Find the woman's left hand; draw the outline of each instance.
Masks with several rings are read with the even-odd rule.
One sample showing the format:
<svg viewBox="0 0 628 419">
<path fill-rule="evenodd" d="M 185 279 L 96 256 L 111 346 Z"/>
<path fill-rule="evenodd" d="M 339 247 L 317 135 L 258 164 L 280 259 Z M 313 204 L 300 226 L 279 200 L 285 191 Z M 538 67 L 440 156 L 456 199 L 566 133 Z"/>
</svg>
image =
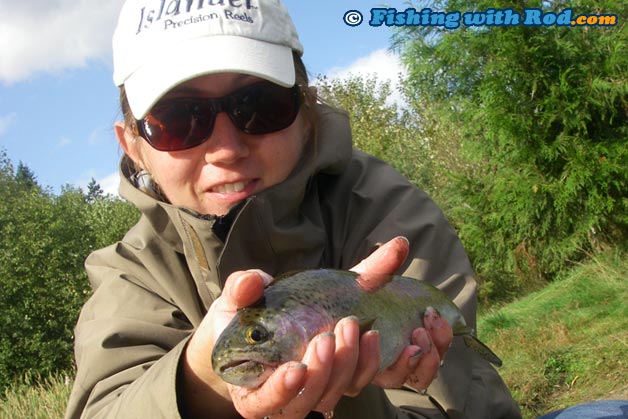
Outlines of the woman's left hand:
<svg viewBox="0 0 628 419">
<path fill-rule="evenodd" d="M 323 412 L 332 410 L 342 395 L 356 396 L 367 384 L 373 383 L 384 388 L 398 388 L 406 384 L 421 392 L 426 389 L 436 377 L 442 360 L 453 339 L 452 327 L 434 310 L 428 310 L 424 317 L 424 328 L 418 328 L 413 331 L 412 342 L 393 365 L 378 373 L 380 362 L 379 334 L 375 331 L 368 331 L 359 338 L 359 326 L 356 319 L 346 319 L 337 325 L 342 329 L 334 331 L 337 337 L 339 332 L 351 337 L 344 340 L 353 342 L 359 340 L 359 349 L 353 375 L 343 376 L 343 372 L 349 374 L 353 359 L 346 355 L 347 360 L 342 364 L 348 366 L 342 369 L 334 367 L 332 383 L 337 387 L 344 388 L 344 392 L 339 395 L 323 397 L 316 410 Z M 364 289 L 382 287 L 388 280 L 387 274 L 393 274 L 403 263 L 409 254 L 409 244 L 405 237 L 397 237 L 384 244 L 351 270 L 361 274 L 360 283 Z"/>
</svg>

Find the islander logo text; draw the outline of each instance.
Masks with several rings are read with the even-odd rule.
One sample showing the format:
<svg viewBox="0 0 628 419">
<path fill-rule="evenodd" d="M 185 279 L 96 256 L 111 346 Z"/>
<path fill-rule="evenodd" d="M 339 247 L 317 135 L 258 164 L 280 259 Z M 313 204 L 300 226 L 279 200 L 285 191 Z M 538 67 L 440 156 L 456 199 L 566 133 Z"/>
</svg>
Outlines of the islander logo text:
<svg viewBox="0 0 628 419">
<path fill-rule="evenodd" d="M 163 20 L 165 21 L 165 29 L 167 29 L 219 18 L 219 15 L 212 11 L 219 7 L 223 8 L 225 16 L 228 19 L 245 20 L 252 24 L 252 19 L 245 12 L 258 7 L 252 4 L 252 0 L 161 0 L 156 8 L 150 8 L 143 7 L 140 12 L 137 34 L 148 28 L 154 24 Z M 180 16 L 179 15 L 186 16 L 181 20 L 175 22 L 172 18 Z M 201 14 L 207 10 L 212 10 L 210 14 Z M 238 14 L 233 10 L 243 10 Z"/>
</svg>

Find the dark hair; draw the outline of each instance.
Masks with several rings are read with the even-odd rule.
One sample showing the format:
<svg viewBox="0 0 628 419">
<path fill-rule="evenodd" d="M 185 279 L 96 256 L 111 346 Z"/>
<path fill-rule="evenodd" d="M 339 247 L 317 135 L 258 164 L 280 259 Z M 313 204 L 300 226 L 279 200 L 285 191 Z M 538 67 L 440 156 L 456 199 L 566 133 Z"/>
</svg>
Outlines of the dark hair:
<svg viewBox="0 0 628 419">
<path fill-rule="evenodd" d="M 318 116 L 316 104 L 318 100 L 315 87 L 309 86 L 309 80 L 306 68 L 300 56 L 293 51 L 293 59 L 294 63 L 296 84 L 302 87 L 302 91 L 304 96 L 304 102 L 303 104 L 304 108 L 302 111 L 305 118 L 311 128 L 311 139 L 315 138 L 316 128 L 318 120 Z"/>
</svg>

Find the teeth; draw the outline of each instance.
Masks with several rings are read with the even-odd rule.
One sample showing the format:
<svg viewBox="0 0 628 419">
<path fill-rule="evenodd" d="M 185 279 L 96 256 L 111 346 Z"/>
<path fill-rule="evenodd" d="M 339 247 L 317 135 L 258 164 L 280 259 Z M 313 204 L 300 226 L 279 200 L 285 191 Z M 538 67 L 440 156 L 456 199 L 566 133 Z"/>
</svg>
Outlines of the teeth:
<svg viewBox="0 0 628 419">
<path fill-rule="evenodd" d="M 215 192 L 222 193 L 228 193 L 239 192 L 243 190 L 250 182 L 251 181 L 248 181 L 244 182 L 238 182 L 231 184 L 220 185 L 213 189 Z"/>
</svg>

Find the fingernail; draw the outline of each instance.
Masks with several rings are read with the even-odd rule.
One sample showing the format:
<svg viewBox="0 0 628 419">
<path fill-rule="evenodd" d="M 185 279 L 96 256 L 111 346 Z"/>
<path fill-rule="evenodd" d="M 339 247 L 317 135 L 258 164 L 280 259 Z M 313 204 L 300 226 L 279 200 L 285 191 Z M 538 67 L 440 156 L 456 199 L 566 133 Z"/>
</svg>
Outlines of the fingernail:
<svg viewBox="0 0 628 419">
<path fill-rule="evenodd" d="M 374 336 L 379 344 L 379 337 L 380 335 L 378 330 L 369 330 L 362 335 L 364 336 Z"/>
<path fill-rule="evenodd" d="M 411 356 L 411 358 L 418 359 L 422 356 L 423 352 L 422 348 L 418 347 L 416 347 L 415 351 Z"/>
<path fill-rule="evenodd" d="M 265 272 L 259 269 L 251 269 L 247 271 L 256 273 L 262 278 L 264 286 L 266 287 L 271 284 L 274 278 L 272 276 Z"/>
<path fill-rule="evenodd" d="M 435 307 L 428 306 L 425 311 L 424 316 L 424 318 L 436 319 L 440 317 L 440 314 L 437 309 L 433 308 Z"/>
<path fill-rule="evenodd" d="M 369 350 L 373 351 L 374 352 L 379 352 L 379 331 L 377 330 L 369 330 L 363 334 L 363 337 L 368 338 L 369 346 Z"/>
<path fill-rule="evenodd" d="M 418 328 L 413 333 L 413 340 L 414 344 L 421 348 L 423 353 L 430 353 L 432 349 L 432 342 L 427 330 L 423 328 Z"/>
<path fill-rule="evenodd" d="M 424 318 L 424 323 L 428 323 L 431 330 L 435 329 L 439 329 L 443 327 L 443 320 L 439 312 L 435 308 L 431 307 L 427 307 L 425 311 Z"/>
<path fill-rule="evenodd" d="M 284 384 L 285 388 L 289 391 L 293 391 L 298 389 L 302 384 L 305 372 L 307 369 L 307 365 L 301 363 L 288 366 L 284 375 Z"/>
<path fill-rule="evenodd" d="M 423 353 L 423 350 L 419 347 L 414 347 L 414 352 L 410 357 L 408 361 L 408 365 L 411 370 L 415 369 L 416 368 Z"/>
<path fill-rule="evenodd" d="M 347 346 L 356 346 L 359 338 L 357 333 L 355 333 L 355 329 L 351 327 L 352 322 L 354 324 L 358 322 L 358 318 L 354 316 L 350 316 L 341 320 L 342 324 L 342 335 L 344 342 Z"/>
<path fill-rule="evenodd" d="M 408 238 L 404 236 L 400 236 L 396 237 L 396 240 L 401 240 L 405 242 L 405 243 L 409 245 L 410 244 Z"/>
<path fill-rule="evenodd" d="M 316 351 L 318 359 L 322 363 L 326 363 L 331 362 L 334 353 L 335 335 L 330 332 L 324 332 L 318 336 L 318 341 L 316 347 Z M 324 342 L 325 339 L 331 342 Z"/>
</svg>

